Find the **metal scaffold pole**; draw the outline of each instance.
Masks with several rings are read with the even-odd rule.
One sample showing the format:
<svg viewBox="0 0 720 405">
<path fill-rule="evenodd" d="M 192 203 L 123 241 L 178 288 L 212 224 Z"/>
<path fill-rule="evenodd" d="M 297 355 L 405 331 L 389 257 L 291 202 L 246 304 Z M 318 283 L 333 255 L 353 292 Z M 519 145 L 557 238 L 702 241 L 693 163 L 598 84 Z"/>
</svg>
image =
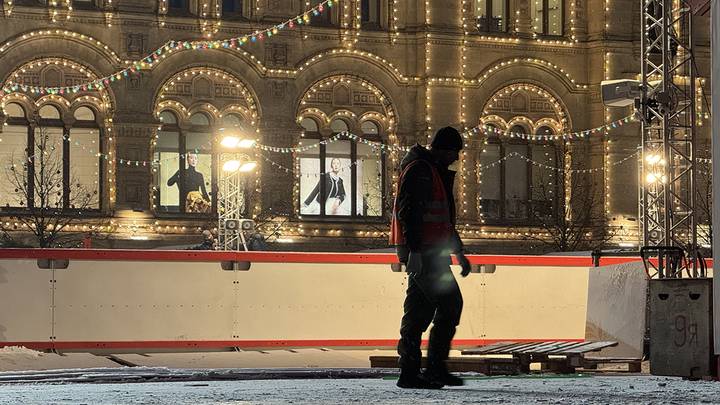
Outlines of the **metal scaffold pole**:
<svg viewBox="0 0 720 405">
<path fill-rule="evenodd" d="M 711 136 L 712 150 L 712 158 L 713 162 L 720 162 L 720 40 L 720 2 L 715 0 L 711 10 L 712 50 L 711 49 L 712 65 L 712 71 L 711 75 L 712 87 L 712 132 Z M 714 304 L 713 308 L 714 320 L 714 354 L 720 354 L 720 316 L 716 315 L 720 313 L 720 283 L 717 278 L 713 278 L 713 294 Z M 712 193 L 713 197 L 712 212 L 712 221 L 713 229 L 720 229 L 720 204 L 716 203 L 714 197 L 720 194 L 720 165 L 713 163 L 712 170 Z M 713 255 L 714 263 L 720 263 L 720 238 L 713 238 Z"/>
<path fill-rule="evenodd" d="M 642 54 L 640 110 L 642 114 L 642 153 L 643 163 L 641 200 L 643 208 L 642 219 L 644 250 L 654 250 L 661 256 L 671 252 L 666 261 L 657 268 L 658 277 L 682 277 L 683 270 L 691 277 L 703 276 L 703 267 L 697 263 L 697 229 L 695 199 L 696 143 L 696 75 L 693 59 L 692 28 L 692 9 L 681 0 L 642 0 L 642 29 L 641 42 Z M 686 262 L 685 253 L 689 256 Z"/>
<path fill-rule="evenodd" d="M 220 250 L 232 251 L 237 250 L 247 250 L 244 239 L 244 235 L 240 227 L 240 222 L 243 218 L 245 198 L 244 194 L 245 184 L 245 179 L 242 173 L 237 170 L 231 171 L 221 170 L 219 185 L 218 214 L 218 246 Z M 238 155 L 233 153 L 221 153 L 220 166 L 223 167 L 226 163 L 238 159 Z"/>
</svg>

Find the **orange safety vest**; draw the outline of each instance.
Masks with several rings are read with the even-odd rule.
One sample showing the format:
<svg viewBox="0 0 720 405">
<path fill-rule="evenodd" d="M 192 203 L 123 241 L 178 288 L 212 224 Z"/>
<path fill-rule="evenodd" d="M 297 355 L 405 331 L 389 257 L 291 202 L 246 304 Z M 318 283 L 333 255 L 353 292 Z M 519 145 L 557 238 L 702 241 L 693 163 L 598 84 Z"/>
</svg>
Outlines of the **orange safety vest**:
<svg viewBox="0 0 720 405">
<path fill-rule="evenodd" d="M 391 222 L 390 244 L 395 246 L 404 245 L 406 243 L 402 226 L 397 217 L 397 201 L 401 184 L 402 184 L 409 169 L 418 163 L 422 162 L 430 167 L 432 175 L 432 197 L 423 215 L 422 242 L 423 246 L 432 246 L 443 245 L 447 243 L 452 239 L 454 232 L 453 225 L 451 222 L 449 205 L 443 182 L 436 168 L 430 163 L 420 160 L 413 161 L 401 172 L 396 190 L 396 194 Z"/>
</svg>

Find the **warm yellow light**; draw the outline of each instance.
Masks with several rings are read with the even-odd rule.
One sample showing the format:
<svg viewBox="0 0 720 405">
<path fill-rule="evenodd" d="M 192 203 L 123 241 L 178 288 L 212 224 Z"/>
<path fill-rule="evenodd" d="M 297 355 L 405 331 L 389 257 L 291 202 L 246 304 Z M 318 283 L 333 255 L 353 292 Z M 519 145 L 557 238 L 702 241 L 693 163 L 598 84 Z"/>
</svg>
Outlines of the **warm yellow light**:
<svg viewBox="0 0 720 405">
<path fill-rule="evenodd" d="M 242 139 L 237 143 L 237 147 L 240 148 L 247 149 L 252 148 L 255 144 L 255 140 L 249 139 Z"/>
<path fill-rule="evenodd" d="M 257 163 L 254 161 L 244 162 L 239 168 L 239 171 L 242 172 L 249 172 L 253 171 L 257 166 Z"/>
<path fill-rule="evenodd" d="M 224 163 L 222 168 L 224 172 L 235 172 L 239 170 L 241 166 L 241 162 L 237 160 L 231 160 Z"/>
<path fill-rule="evenodd" d="M 656 154 L 651 154 L 646 156 L 646 162 L 652 165 L 656 164 L 661 161 L 661 159 L 660 155 Z"/>
<path fill-rule="evenodd" d="M 240 138 L 233 136 L 227 136 L 223 137 L 220 144 L 224 147 L 227 148 L 233 148 L 237 147 L 241 140 Z"/>
<path fill-rule="evenodd" d="M 244 139 L 234 136 L 226 136 L 222 138 L 220 143 L 222 147 L 230 149 L 237 148 L 247 149 L 252 148 L 255 144 L 255 140 L 249 139 Z"/>
</svg>

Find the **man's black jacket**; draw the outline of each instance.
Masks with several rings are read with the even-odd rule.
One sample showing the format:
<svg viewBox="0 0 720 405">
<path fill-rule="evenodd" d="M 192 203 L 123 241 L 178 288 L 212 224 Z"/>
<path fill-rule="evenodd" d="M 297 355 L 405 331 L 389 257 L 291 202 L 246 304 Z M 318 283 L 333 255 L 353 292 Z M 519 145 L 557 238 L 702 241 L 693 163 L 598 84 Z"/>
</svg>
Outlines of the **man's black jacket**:
<svg viewBox="0 0 720 405">
<path fill-rule="evenodd" d="M 448 248 L 454 252 L 462 251 L 462 243 L 456 231 L 453 238 L 450 242 L 450 246 L 433 246 L 423 243 L 423 215 L 429 207 L 429 203 L 432 199 L 433 182 L 431 169 L 424 163 L 413 165 L 405 175 L 400 184 L 394 214 L 402 226 L 406 245 L 397 248 L 402 261 L 407 254 L 407 250 L 420 252 L 440 248 Z M 418 160 L 423 160 L 436 168 L 442 179 L 448 201 L 451 225 L 455 231 L 456 211 L 453 190 L 455 172 L 449 170 L 435 161 L 429 151 L 421 145 L 414 145 L 401 162 L 401 172 L 411 163 Z"/>
</svg>

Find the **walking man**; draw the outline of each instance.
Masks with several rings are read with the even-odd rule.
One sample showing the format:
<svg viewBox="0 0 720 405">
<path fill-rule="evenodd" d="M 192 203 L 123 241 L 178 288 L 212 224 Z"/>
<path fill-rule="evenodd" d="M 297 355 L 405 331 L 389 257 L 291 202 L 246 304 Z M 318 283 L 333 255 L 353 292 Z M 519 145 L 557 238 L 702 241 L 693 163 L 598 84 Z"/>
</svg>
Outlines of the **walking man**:
<svg viewBox="0 0 720 405">
<path fill-rule="evenodd" d="M 413 146 L 401 162 L 401 171 L 392 218 L 390 242 L 396 246 L 400 262 L 404 263 L 409 274 L 398 348 L 401 373 L 397 385 L 403 388 L 425 388 L 438 389 L 446 385 L 453 386 L 463 385 L 463 380 L 449 373 L 446 364 L 452 339 L 459 323 L 463 302 L 458 285 L 450 269 L 451 260 L 450 255 L 454 253 L 462 269 L 461 276 L 466 277 L 470 271 L 470 264 L 463 252 L 463 246 L 455 227 L 455 206 L 453 192 L 455 172 L 449 169 L 450 165 L 458 160 L 463 143 L 460 133 L 452 127 L 445 127 L 436 132 L 428 149 L 418 144 Z M 428 362 L 426 371 L 421 374 L 421 335 L 433 321 L 427 355 Z"/>
</svg>

